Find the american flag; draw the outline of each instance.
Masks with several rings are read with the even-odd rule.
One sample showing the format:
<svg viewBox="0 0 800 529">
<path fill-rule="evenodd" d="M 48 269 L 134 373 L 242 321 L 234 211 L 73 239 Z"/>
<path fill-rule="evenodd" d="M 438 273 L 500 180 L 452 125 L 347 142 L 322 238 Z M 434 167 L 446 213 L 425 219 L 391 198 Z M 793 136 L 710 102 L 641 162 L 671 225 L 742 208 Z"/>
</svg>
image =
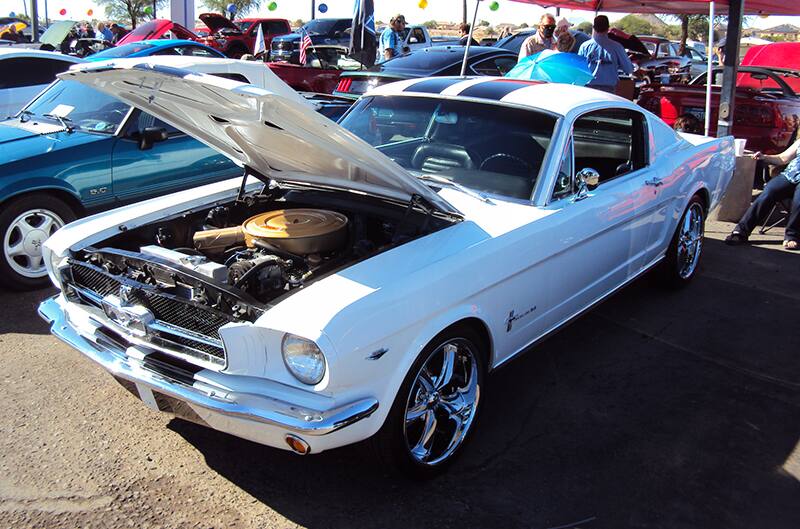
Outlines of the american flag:
<svg viewBox="0 0 800 529">
<path fill-rule="evenodd" d="M 312 47 L 313 49 L 313 44 L 311 38 L 307 32 L 303 31 L 303 35 L 301 40 L 300 47 L 299 63 L 302 65 L 306 64 L 307 56 L 307 48 Z"/>
</svg>

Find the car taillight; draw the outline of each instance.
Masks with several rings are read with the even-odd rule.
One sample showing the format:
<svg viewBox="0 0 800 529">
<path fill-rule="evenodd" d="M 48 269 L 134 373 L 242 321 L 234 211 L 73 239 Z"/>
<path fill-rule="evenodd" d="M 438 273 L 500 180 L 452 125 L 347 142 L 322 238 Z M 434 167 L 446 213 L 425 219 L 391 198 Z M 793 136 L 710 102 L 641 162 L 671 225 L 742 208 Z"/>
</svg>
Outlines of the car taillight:
<svg viewBox="0 0 800 529">
<path fill-rule="evenodd" d="M 773 127 L 778 125 L 778 117 L 773 106 L 765 104 L 761 105 L 742 104 L 734 107 L 734 123 L 739 125 L 748 126 Z"/>
<path fill-rule="evenodd" d="M 338 83 L 336 90 L 337 91 L 346 93 L 349 92 L 352 84 L 352 78 L 341 78 Z"/>
</svg>

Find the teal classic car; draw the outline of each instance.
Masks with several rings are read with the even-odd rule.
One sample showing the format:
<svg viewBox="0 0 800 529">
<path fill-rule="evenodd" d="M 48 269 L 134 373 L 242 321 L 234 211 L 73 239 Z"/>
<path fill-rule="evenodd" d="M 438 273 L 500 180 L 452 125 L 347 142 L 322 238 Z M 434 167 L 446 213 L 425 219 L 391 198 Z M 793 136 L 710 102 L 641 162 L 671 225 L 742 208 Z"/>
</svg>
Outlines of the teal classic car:
<svg viewBox="0 0 800 529">
<path fill-rule="evenodd" d="M 240 175 L 242 170 L 225 156 L 150 115 L 89 87 L 71 80 L 58 80 L 31 102 L 15 117 L 0 123 L 0 232 L 4 252 L 0 264 L 0 285 L 17 290 L 38 288 L 48 283 L 40 246 L 56 230 L 78 217 L 98 211 Z M 160 57 L 144 59 L 122 59 L 137 62 L 142 69 L 178 67 L 216 75 L 270 89 L 303 105 L 310 104 L 259 63 L 222 59 L 204 59 L 176 57 Z M 103 68 L 102 62 L 86 68 Z"/>
</svg>

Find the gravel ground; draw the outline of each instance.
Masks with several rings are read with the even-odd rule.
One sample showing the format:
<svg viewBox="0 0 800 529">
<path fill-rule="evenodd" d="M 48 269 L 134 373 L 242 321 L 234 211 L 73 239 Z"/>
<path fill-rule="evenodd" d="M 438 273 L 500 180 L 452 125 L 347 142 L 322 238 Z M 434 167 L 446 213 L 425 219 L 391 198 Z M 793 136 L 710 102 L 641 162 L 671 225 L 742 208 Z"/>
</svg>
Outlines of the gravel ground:
<svg viewBox="0 0 800 529">
<path fill-rule="evenodd" d="M 751 247 L 729 248 L 719 242 L 731 225 L 710 222 L 701 273 L 688 289 L 669 293 L 642 279 L 489 379 L 482 419 L 474 439 L 448 474 L 427 483 L 412 483 L 383 475 L 360 445 L 305 458 L 244 441 L 149 410 L 78 353 L 54 339 L 34 312 L 39 301 L 52 292 L 0 293 L 0 398 L 7 411 L 0 415 L 0 528 L 216 527 L 220 528 L 307 527 L 436 527 L 735 528 L 800 528 L 800 371 L 797 320 L 800 297 L 800 256 L 780 249 L 780 231 L 771 232 Z"/>
</svg>

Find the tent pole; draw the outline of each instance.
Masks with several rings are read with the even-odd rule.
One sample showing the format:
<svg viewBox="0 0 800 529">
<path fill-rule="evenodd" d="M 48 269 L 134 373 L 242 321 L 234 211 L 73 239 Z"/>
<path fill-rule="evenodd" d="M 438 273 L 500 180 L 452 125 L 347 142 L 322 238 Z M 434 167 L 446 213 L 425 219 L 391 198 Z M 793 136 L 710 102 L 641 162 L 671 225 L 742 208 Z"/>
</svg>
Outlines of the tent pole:
<svg viewBox="0 0 800 529">
<path fill-rule="evenodd" d="M 32 32 L 32 42 L 37 43 L 39 42 L 39 32 L 38 9 L 38 4 L 37 0 L 31 0 L 31 14 L 30 16 Z"/>
<path fill-rule="evenodd" d="M 711 1 L 709 4 L 709 29 L 707 55 L 706 97 L 705 108 L 705 134 L 706 136 L 710 135 L 711 105 L 712 79 L 712 61 L 714 41 L 713 21 L 715 14 L 715 2 Z"/>
<path fill-rule="evenodd" d="M 739 58 L 739 42 L 743 20 L 744 0 L 730 0 L 728 18 L 728 25 L 726 37 L 723 76 L 719 107 L 719 115 L 717 131 L 717 137 L 727 136 L 732 134 L 735 101 L 736 81 Z"/>
<path fill-rule="evenodd" d="M 461 68 L 460 76 L 465 78 L 469 51 L 475 28 L 477 17 L 478 10 L 481 0 L 476 0 L 476 4 L 472 22 L 469 33 L 467 43 L 465 47 Z"/>
</svg>

